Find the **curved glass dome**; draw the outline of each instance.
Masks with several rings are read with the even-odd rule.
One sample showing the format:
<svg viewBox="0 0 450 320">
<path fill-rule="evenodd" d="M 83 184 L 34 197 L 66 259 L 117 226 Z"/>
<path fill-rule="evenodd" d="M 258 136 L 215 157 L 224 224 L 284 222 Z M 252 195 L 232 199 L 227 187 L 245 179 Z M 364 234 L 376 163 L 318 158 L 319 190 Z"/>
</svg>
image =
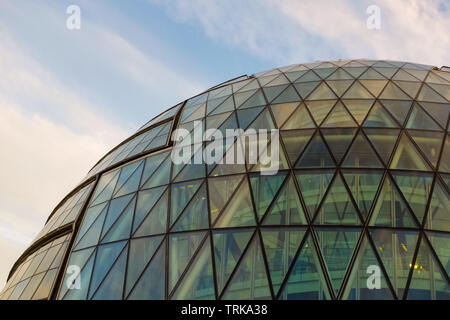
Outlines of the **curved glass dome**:
<svg viewBox="0 0 450 320">
<path fill-rule="evenodd" d="M 294 65 L 234 79 L 212 88 L 175 106 L 152 120 L 102 158 L 75 189 L 55 209 L 41 232 L 12 268 L 8 282 L 0 295 L 0 299 L 450 299 L 450 138 L 448 133 L 450 105 L 450 73 L 431 66 L 393 61 L 339 60 Z M 264 164 L 246 162 L 233 164 L 215 163 L 174 164 L 171 157 L 174 150 L 186 148 L 169 139 L 176 128 L 187 129 L 187 135 L 195 136 L 196 129 L 279 129 L 279 137 L 269 139 L 269 145 L 279 144 L 278 171 L 271 175 L 262 174 Z M 236 137 L 227 143 L 218 158 L 226 157 L 236 145 L 248 149 L 250 141 Z M 212 142 L 195 139 L 188 147 L 194 157 Z"/>
</svg>

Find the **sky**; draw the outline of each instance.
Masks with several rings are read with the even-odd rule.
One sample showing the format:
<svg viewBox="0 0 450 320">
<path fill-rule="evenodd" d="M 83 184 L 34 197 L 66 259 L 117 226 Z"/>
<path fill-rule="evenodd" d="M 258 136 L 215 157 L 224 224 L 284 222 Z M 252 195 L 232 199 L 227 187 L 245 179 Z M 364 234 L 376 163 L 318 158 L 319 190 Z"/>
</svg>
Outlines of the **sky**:
<svg viewBox="0 0 450 320">
<path fill-rule="evenodd" d="M 441 66 L 450 64 L 450 0 L 238 0 L 217 1 L 211 0 L 84 0 L 1 0 L 0 5 L 0 254 L 0 288 L 5 282 L 10 268 L 43 226 L 48 216 L 61 199 L 76 186 L 98 159 L 150 119 L 172 106 L 217 84 L 232 78 L 290 64 L 323 60 L 359 58 L 400 60 Z M 67 29 L 67 8 L 70 4 L 80 7 L 80 29 Z M 375 5 L 379 10 L 379 28 L 367 28 L 367 21 L 374 13 L 366 8 Z"/>
</svg>

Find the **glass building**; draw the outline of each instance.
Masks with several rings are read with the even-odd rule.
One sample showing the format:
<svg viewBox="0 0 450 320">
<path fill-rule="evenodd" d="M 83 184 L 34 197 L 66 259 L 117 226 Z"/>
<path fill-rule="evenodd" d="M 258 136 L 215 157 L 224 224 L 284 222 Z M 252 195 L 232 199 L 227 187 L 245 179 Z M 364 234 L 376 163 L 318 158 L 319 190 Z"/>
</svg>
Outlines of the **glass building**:
<svg viewBox="0 0 450 320">
<path fill-rule="evenodd" d="M 216 86 L 169 109 L 146 124 L 102 158 L 75 189 L 63 199 L 51 214 L 42 230 L 12 268 L 6 285 L 0 294 L 1 299 L 380 299 L 450 299 L 450 138 L 449 133 L 450 93 L 450 72 L 432 66 L 394 61 L 339 60 L 292 65 L 248 76 L 242 76 Z M 170 138 L 174 128 L 185 128 L 194 135 L 194 125 L 220 129 L 279 129 L 279 171 L 274 175 L 261 175 L 264 163 L 175 165 L 169 156 L 179 145 Z M 236 137 L 223 151 L 224 158 L 236 146 L 249 148 L 249 141 Z M 191 148 L 194 157 L 211 141 L 195 141 Z"/>
</svg>

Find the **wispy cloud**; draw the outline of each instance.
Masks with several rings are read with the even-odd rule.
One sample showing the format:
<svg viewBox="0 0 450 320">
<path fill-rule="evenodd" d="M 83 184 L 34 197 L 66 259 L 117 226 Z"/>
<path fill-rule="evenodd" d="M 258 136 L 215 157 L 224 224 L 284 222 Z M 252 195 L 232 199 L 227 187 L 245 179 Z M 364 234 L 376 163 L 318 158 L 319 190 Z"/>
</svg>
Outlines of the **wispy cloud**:
<svg viewBox="0 0 450 320">
<path fill-rule="evenodd" d="M 177 21 L 200 26 L 209 37 L 219 42 L 245 49 L 253 54 L 278 63 L 287 64 L 319 59 L 346 58 L 356 58 L 363 57 L 379 59 L 405 60 L 438 65 L 447 64 L 450 58 L 450 38 L 446 36 L 450 27 L 450 10 L 444 10 L 440 1 L 401 0 L 397 1 L 380 0 L 374 1 L 357 1 L 345 0 L 337 1 L 315 0 L 283 0 L 245 1 L 233 0 L 222 2 L 203 0 L 196 0 L 188 2 L 175 0 L 149 0 L 166 8 L 168 15 Z M 373 3 L 381 8 L 381 30 L 366 29 L 366 8 Z"/>
</svg>

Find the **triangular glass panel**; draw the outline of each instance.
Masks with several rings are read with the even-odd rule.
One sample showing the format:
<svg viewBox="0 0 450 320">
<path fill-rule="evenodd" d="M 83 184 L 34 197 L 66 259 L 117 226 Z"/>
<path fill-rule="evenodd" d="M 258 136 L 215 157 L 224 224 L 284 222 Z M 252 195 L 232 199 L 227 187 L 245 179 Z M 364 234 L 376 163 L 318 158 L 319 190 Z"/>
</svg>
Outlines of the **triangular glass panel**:
<svg viewBox="0 0 450 320">
<path fill-rule="evenodd" d="M 240 128 L 245 129 L 249 126 L 249 124 L 253 122 L 258 115 L 260 114 L 264 107 L 257 107 L 253 108 L 239 110 L 237 111 L 237 115 L 239 120 Z"/>
<path fill-rule="evenodd" d="M 347 90 L 343 97 L 343 99 L 373 99 L 374 97 L 363 87 L 359 81 L 355 81 L 351 87 Z"/>
<path fill-rule="evenodd" d="M 318 85 L 319 85 L 320 81 L 314 81 L 312 82 L 308 82 L 294 83 L 294 85 L 297 91 L 304 100 Z M 299 79 L 299 80 L 303 78 L 303 77 Z"/>
<path fill-rule="evenodd" d="M 103 202 L 105 203 L 88 208 L 88 209 L 85 214 L 83 221 L 79 230 L 78 233 L 77 239 L 80 239 L 86 232 L 91 226 L 100 214 L 106 214 L 108 202 Z"/>
<path fill-rule="evenodd" d="M 125 296 L 127 296 L 144 270 L 150 260 L 151 260 L 162 241 L 164 236 L 157 236 L 151 237 L 132 239 L 130 242 L 129 254 L 128 263 Z"/>
<path fill-rule="evenodd" d="M 296 91 L 292 85 L 291 85 L 281 93 L 272 103 L 279 103 L 296 102 L 301 100 Z"/>
<path fill-rule="evenodd" d="M 193 230 L 206 229 L 209 227 L 208 220 L 207 195 L 206 197 L 206 186 L 207 185 L 203 184 L 198 191 L 190 201 L 190 202 L 175 224 L 172 228 L 172 231 L 182 231 Z"/>
<path fill-rule="evenodd" d="M 416 221 L 404 201 L 396 187 L 393 184 L 387 175 L 372 213 L 370 225 L 373 226 L 384 226 L 398 228 L 404 227 L 417 228 L 418 226 Z"/>
<path fill-rule="evenodd" d="M 277 85 L 279 86 L 265 87 L 263 89 L 265 94 L 267 98 L 267 101 L 270 103 L 283 91 L 289 86 L 287 85 Z M 263 105 L 266 103 L 261 103 L 263 104 L 259 104 L 259 105 Z"/>
<path fill-rule="evenodd" d="M 415 98 L 422 84 L 419 82 L 414 82 L 398 81 L 394 81 L 394 83 L 410 96 L 413 100 Z"/>
<path fill-rule="evenodd" d="M 382 168 L 383 165 L 372 148 L 371 148 L 370 144 L 364 136 L 361 130 L 357 136 L 354 140 L 352 145 L 349 150 L 342 165 L 343 167 L 352 168 Z"/>
<path fill-rule="evenodd" d="M 403 127 L 403 125 L 410 109 L 411 105 L 411 101 L 389 100 L 381 100 L 381 101 L 383 105 L 394 117 Z"/>
<path fill-rule="evenodd" d="M 315 228 L 316 233 L 320 250 L 324 259 L 325 264 L 336 296 L 338 294 L 355 248 L 357 242 L 360 236 L 361 230 L 356 228 L 348 228 L 339 230 L 324 228 Z"/>
<path fill-rule="evenodd" d="M 319 81 L 318 80 L 320 81 L 320 78 L 314 72 L 310 70 L 311 71 L 306 72 L 305 74 L 295 81 L 296 82 L 298 83 L 301 82 Z"/>
<path fill-rule="evenodd" d="M 406 135 L 407 134 L 403 133 L 399 143 L 393 157 L 390 167 L 392 169 L 418 170 L 427 171 L 431 171 L 430 167 L 427 164 L 420 154 Z"/>
<path fill-rule="evenodd" d="M 234 110 L 234 103 L 233 96 L 230 96 L 222 103 L 210 113 L 210 115 L 214 115 Z"/>
<path fill-rule="evenodd" d="M 250 174 L 250 183 L 256 208 L 257 215 L 259 220 L 261 219 L 277 193 L 281 185 L 286 177 L 286 172 L 283 172 L 276 175 L 262 175 L 258 173 L 254 174 Z"/>
<path fill-rule="evenodd" d="M 348 66 L 344 67 L 343 68 L 343 69 L 354 77 L 356 78 L 360 76 L 363 72 L 367 70 L 367 67 L 362 67 L 364 66 L 358 67 L 352 67 Z"/>
<path fill-rule="evenodd" d="M 196 181 L 191 181 L 175 184 L 172 185 L 171 192 L 171 199 L 170 220 L 170 226 L 174 222 L 197 191 L 204 180 L 194 180 Z"/>
<path fill-rule="evenodd" d="M 142 171 L 144 166 L 143 160 L 135 162 L 122 168 L 116 187 L 116 189 L 114 193 L 114 197 L 119 197 L 126 194 L 136 191 L 139 187 L 140 180 Z"/>
<path fill-rule="evenodd" d="M 77 240 L 75 242 L 74 250 L 76 250 L 89 247 L 97 244 L 101 233 L 103 224 L 105 219 L 107 210 L 105 208 L 85 233 L 83 236 L 77 236 Z"/>
<path fill-rule="evenodd" d="M 216 178 L 212 178 L 208 179 L 209 196 L 210 208 L 210 212 L 211 224 L 214 224 L 219 214 L 232 196 L 235 192 L 238 185 L 243 181 L 244 175 L 221 177 Z"/>
<path fill-rule="evenodd" d="M 439 170 L 441 172 L 450 172 L 450 135 L 447 134 L 443 148 L 441 157 L 440 161 Z"/>
<path fill-rule="evenodd" d="M 432 116 L 435 121 L 441 125 L 441 127 L 445 128 L 447 124 L 448 114 L 449 116 L 450 110 L 450 104 L 446 104 L 427 102 L 421 102 L 420 104 L 423 108 L 425 110 Z"/>
<path fill-rule="evenodd" d="M 111 268 L 92 298 L 94 300 L 121 300 L 122 296 L 125 279 L 125 275 L 127 262 L 128 245 L 122 252 L 115 263 L 113 267 Z"/>
<path fill-rule="evenodd" d="M 391 66 L 386 65 L 386 67 L 376 67 L 376 64 L 373 65 L 373 66 L 375 70 L 382 74 L 384 76 L 389 79 L 393 76 L 398 69 L 399 68 L 394 68 Z"/>
<path fill-rule="evenodd" d="M 431 88 L 428 85 L 424 84 L 417 98 L 417 101 L 438 102 L 436 103 L 445 103 L 449 102 Z"/>
<path fill-rule="evenodd" d="M 271 207 L 265 217 L 264 216 L 263 225 L 303 225 L 307 224 L 301 203 L 295 185 L 293 178 L 292 179 L 291 175 L 285 183 L 277 197 L 274 201 Z"/>
<path fill-rule="evenodd" d="M 329 113 L 331 109 L 336 103 L 337 100 L 330 100 L 326 101 L 308 101 L 307 104 L 308 109 L 311 113 L 317 125 L 320 125 L 323 120 Z"/>
<path fill-rule="evenodd" d="M 409 119 L 405 128 L 414 129 L 437 130 L 442 130 L 431 117 L 424 112 L 422 108 L 420 108 L 418 104 L 414 104 L 413 108 L 410 115 Z"/>
<path fill-rule="evenodd" d="M 327 225 L 361 225 L 361 221 L 348 193 L 340 175 L 338 174 L 330 187 L 329 191 L 318 212 L 314 220 L 314 224 Z"/>
<path fill-rule="evenodd" d="M 220 216 L 217 220 L 215 224 L 215 228 L 233 227 L 242 226 L 255 226 L 255 215 L 254 215 L 248 180 L 244 179 L 243 183 L 239 186 L 234 196 L 223 210 Z"/>
<path fill-rule="evenodd" d="M 208 238 L 194 259 L 191 265 L 173 293 L 171 299 L 174 300 L 215 300 L 214 279 L 212 261 L 210 241 Z"/>
<path fill-rule="evenodd" d="M 133 217 L 135 208 L 136 201 L 136 197 L 131 201 L 121 215 L 114 224 L 105 235 L 101 242 L 104 243 L 110 242 L 127 239 L 130 237 L 131 230 L 133 221 Z"/>
<path fill-rule="evenodd" d="M 324 122 L 321 126 L 324 127 L 356 127 L 357 125 L 343 105 L 340 101 L 339 101 L 330 113 Z"/>
<path fill-rule="evenodd" d="M 298 168 L 321 168 L 334 167 L 335 165 L 333 160 L 330 155 L 324 142 L 323 141 L 318 131 L 310 141 L 308 145 L 298 161 L 295 167 Z"/>
<path fill-rule="evenodd" d="M 450 85 L 448 84 L 430 84 L 428 85 L 432 88 L 442 96 L 448 101 L 450 101 Z"/>
<path fill-rule="evenodd" d="M 429 208 L 426 219 L 425 228 L 433 230 L 445 231 L 450 232 L 450 214 L 449 210 L 450 206 L 450 195 L 438 179 L 434 186 L 433 193 L 430 201 Z"/>
<path fill-rule="evenodd" d="M 272 130 L 270 129 L 275 129 L 275 125 L 270 114 L 270 113 L 267 108 L 258 115 L 258 117 L 250 124 L 249 128 L 255 129 L 256 130 L 263 129 Z"/>
<path fill-rule="evenodd" d="M 232 230 L 213 231 L 213 237 L 214 251 L 216 275 L 217 287 L 219 294 L 221 293 L 236 265 L 243 253 L 254 231 L 253 229 L 230 229 Z"/>
<path fill-rule="evenodd" d="M 300 154 L 303 150 L 306 144 L 307 144 L 315 130 L 313 129 L 307 129 L 304 130 L 281 131 L 281 137 L 283 142 L 289 159 L 291 164 L 294 165 Z"/>
<path fill-rule="evenodd" d="M 113 224 L 119 217 L 134 196 L 134 194 L 129 195 L 117 198 L 114 199 L 110 202 L 108 211 L 101 235 L 103 237 Z"/>
<path fill-rule="evenodd" d="M 352 99 L 354 100 L 344 100 L 343 102 L 347 109 L 351 114 L 356 121 L 357 121 L 358 125 L 361 125 L 365 118 L 369 110 L 373 104 L 374 100 L 356 100 Z"/>
<path fill-rule="evenodd" d="M 164 193 L 150 211 L 140 225 L 135 219 L 133 227 L 134 236 L 145 236 L 157 234 L 161 234 L 166 232 L 167 219 L 168 203 L 168 188 Z"/>
<path fill-rule="evenodd" d="M 293 103 L 285 103 L 272 105 L 270 106 L 278 128 L 281 128 L 282 126 L 289 117 L 294 111 L 299 104 L 297 102 Z"/>
<path fill-rule="evenodd" d="M 127 242 L 125 241 L 102 245 L 98 247 L 93 273 L 89 290 L 89 300 L 93 295 L 120 254 L 124 248 Z"/>
<path fill-rule="evenodd" d="M 376 229 L 374 230 L 370 230 L 370 234 L 374 242 L 376 248 L 391 282 L 397 294 L 397 297 L 403 297 L 407 282 L 410 270 L 412 266 L 413 258 L 416 247 L 418 236 L 418 232 L 413 231 L 409 231 L 386 229 Z"/>
<path fill-rule="evenodd" d="M 334 80 L 336 81 L 326 80 L 327 83 L 338 97 L 341 97 L 343 93 L 347 90 L 354 81 L 355 80 Z"/>
<path fill-rule="evenodd" d="M 180 278 L 182 274 L 199 249 L 201 243 L 204 242 L 207 232 L 202 231 L 200 232 L 184 233 L 170 234 L 169 239 L 169 268 L 168 272 L 169 276 L 168 287 L 170 293 Z"/>
<path fill-rule="evenodd" d="M 346 182 L 358 207 L 365 221 L 367 218 L 377 191 L 383 174 L 382 172 L 372 171 L 363 172 L 359 171 L 344 171 L 343 175 Z"/>
<path fill-rule="evenodd" d="M 386 85 L 388 81 L 386 80 L 360 80 L 361 84 L 375 97 L 378 97 L 381 92 Z"/>
<path fill-rule="evenodd" d="M 91 201 L 90 206 L 93 206 L 97 204 L 101 203 L 110 199 L 113 193 L 119 174 L 120 170 L 116 170 L 113 172 L 108 173 L 101 178 L 92 197 L 93 200 Z"/>
<path fill-rule="evenodd" d="M 315 68 L 314 70 L 316 74 L 317 74 L 323 79 L 327 78 L 327 77 L 337 69 L 335 66 L 330 65 L 330 67 L 328 68 L 322 67 L 324 68 Z"/>
<path fill-rule="evenodd" d="M 214 110 L 226 100 L 230 98 L 232 96 L 224 96 L 217 98 L 208 100 L 207 105 L 207 109 L 206 113 L 209 114 Z"/>
<path fill-rule="evenodd" d="M 278 299 L 283 300 L 326 300 L 331 299 L 318 257 L 310 234 L 303 244 L 299 254 L 283 288 L 281 288 L 281 292 Z"/>
<path fill-rule="evenodd" d="M 388 129 L 368 128 L 364 128 L 365 133 L 385 164 L 387 165 L 400 132 L 400 129 Z"/>
<path fill-rule="evenodd" d="M 419 82 L 420 80 L 414 77 L 410 74 L 406 72 L 402 69 L 400 69 L 394 76 L 392 79 L 392 80 L 407 81 L 412 81 Z"/>
<path fill-rule="evenodd" d="M 255 300 L 270 299 L 272 298 L 266 273 L 264 259 L 262 253 L 259 237 L 255 236 L 252 241 L 236 269 L 227 287 L 222 295 L 222 299 L 227 300 Z"/>
<path fill-rule="evenodd" d="M 212 129 L 216 129 L 220 127 L 223 122 L 231 115 L 231 112 L 227 112 L 219 114 L 206 117 L 206 130 Z M 209 138 L 208 134 L 207 136 L 206 134 L 206 138 Z"/>
<path fill-rule="evenodd" d="M 441 76 L 444 76 L 444 73 L 440 72 L 439 74 L 436 74 L 436 71 L 433 71 L 429 73 L 426 80 L 427 83 L 442 84 L 449 84 L 449 81 L 448 81 Z"/>
<path fill-rule="evenodd" d="M 359 75 L 359 79 L 370 80 L 386 80 L 386 78 L 378 72 L 371 68 L 368 68 L 366 72 L 360 76 Z"/>
<path fill-rule="evenodd" d="M 425 173 L 410 173 L 408 174 L 404 172 L 392 172 L 394 179 L 407 202 L 421 225 L 425 214 L 425 209 L 429 198 L 429 194 L 433 180 L 433 175 Z"/>
<path fill-rule="evenodd" d="M 159 249 L 151 261 L 147 266 L 145 270 L 139 278 L 138 282 L 133 287 L 131 292 L 126 299 L 133 300 L 163 300 L 165 297 L 165 276 L 166 272 L 165 267 L 166 248 L 165 241 L 159 248 Z"/>
<path fill-rule="evenodd" d="M 443 233 L 427 231 L 425 232 L 430 242 L 432 247 L 437 256 L 438 259 L 448 275 L 450 275 L 450 255 L 448 252 L 448 248 L 450 248 L 450 235 L 447 233 Z"/>
<path fill-rule="evenodd" d="M 361 244 L 358 255 L 354 263 L 350 276 L 343 294 L 343 300 L 393 300 L 394 298 L 391 291 L 387 285 L 387 281 L 383 273 L 379 262 L 375 255 L 371 245 L 365 236 L 362 244 Z"/>
<path fill-rule="evenodd" d="M 302 103 L 294 112 L 285 123 L 282 128 L 282 130 L 297 129 L 315 128 L 315 127 L 314 123 L 309 114 L 304 104 Z"/>
<path fill-rule="evenodd" d="M 239 92 L 234 94 L 234 98 L 236 106 L 236 108 L 238 108 L 248 99 L 256 92 L 259 90 L 253 89 L 255 90 L 251 90 L 243 92 Z"/>
<path fill-rule="evenodd" d="M 302 70 L 300 71 L 286 72 L 285 75 L 291 82 L 294 82 L 304 74 L 308 71 L 305 70 Z"/>
<path fill-rule="evenodd" d="M 288 272 L 289 268 L 292 263 L 297 251 L 306 232 L 306 229 L 298 229 L 291 228 L 287 229 L 265 229 L 261 231 L 266 256 L 274 293 L 276 295 L 284 279 Z"/>
<path fill-rule="evenodd" d="M 148 179 L 142 187 L 144 189 L 151 188 L 163 185 L 168 184 L 170 179 L 170 173 L 171 165 L 172 163 L 168 157 L 167 157 L 154 173 L 151 177 L 152 178 Z"/>
<path fill-rule="evenodd" d="M 422 238 L 419 251 L 415 262 L 412 276 L 407 295 L 407 300 L 450 300 L 450 285 L 445 275 L 445 271 L 441 270 L 434 255 L 431 251 L 425 239 Z"/>
<path fill-rule="evenodd" d="M 156 188 L 142 191 L 138 192 L 136 209 L 133 226 L 133 233 L 148 213 L 153 207 L 162 194 L 166 190 L 166 186 Z"/>
<path fill-rule="evenodd" d="M 412 99 L 407 95 L 397 86 L 392 82 L 389 82 L 386 86 L 382 93 L 379 97 L 379 99 L 401 100 L 405 100 Z"/>
<path fill-rule="evenodd" d="M 378 103 L 380 102 L 376 102 L 372 108 L 369 114 L 364 123 L 364 127 L 398 127 L 397 123 L 392 118 L 383 107 Z"/>
<path fill-rule="evenodd" d="M 346 152 L 357 130 L 356 128 L 331 128 L 329 129 L 321 129 L 324 138 L 330 148 L 333 155 L 337 162 L 340 163 L 342 158 Z"/>
<path fill-rule="evenodd" d="M 152 156 L 146 159 L 144 170 L 142 175 L 141 184 L 142 185 L 146 182 L 147 182 L 148 178 L 152 175 L 161 163 L 168 155 L 168 153 L 161 153 L 154 156 Z"/>
<path fill-rule="evenodd" d="M 352 80 L 353 78 L 351 75 L 342 68 L 338 68 L 334 73 L 327 78 L 327 80 Z"/>
<path fill-rule="evenodd" d="M 296 172 L 296 177 L 299 184 L 300 190 L 310 217 L 312 218 L 328 187 L 330 183 L 333 176 L 333 171 L 317 172 Z"/>
<path fill-rule="evenodd" d="M 307 100 L 321 100 L 334 99 L 337 97 L 336 96 L 333 92 L 325 83 L 326 82 L 322 82 L 306 99 Z"/>
<path fill-rule="evenodd" d="M 93 266 L 94 266 L 95 254 L 92 254 L 87 262 L 79 274 L 74 280 L 73 285 L 79 280 L 80 286 L 80 290 L 68 290 L 67 286 L 62 286 L 63 289 L 59 292 L 59 299 L 68 300 L 86 300 L 88 292 L 89 285 L 91 278 Z M 65 283 L 67 283 L 65 279 Z"/>
</svg>

